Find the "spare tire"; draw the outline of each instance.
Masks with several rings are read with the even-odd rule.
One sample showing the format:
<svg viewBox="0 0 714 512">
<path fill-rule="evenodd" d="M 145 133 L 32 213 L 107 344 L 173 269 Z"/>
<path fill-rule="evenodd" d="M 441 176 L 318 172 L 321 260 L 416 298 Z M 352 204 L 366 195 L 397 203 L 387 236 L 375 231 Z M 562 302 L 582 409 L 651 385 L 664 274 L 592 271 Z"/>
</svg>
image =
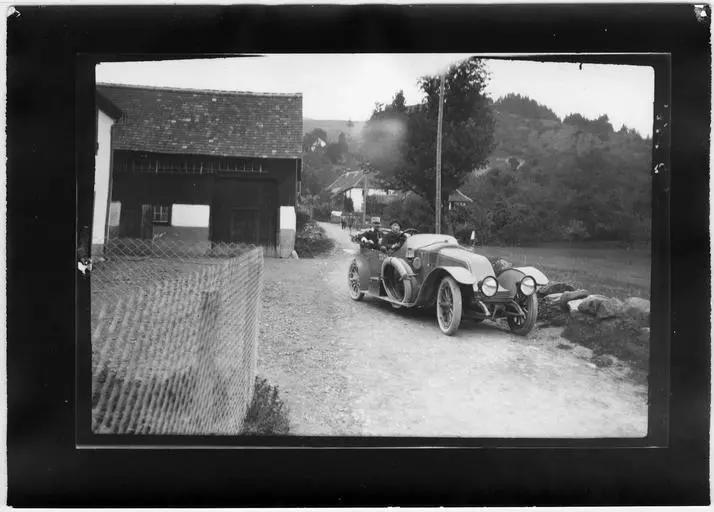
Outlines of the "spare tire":
<svg viewBox="0 0 714 512">
<path fill-rule="evenodd" d="M 407 263 L 400 259 L 395 257 L 387 257 L 383 262 L 381 272 L 383 285 L 389 298 L 402 304 L 408 303 L 412 301 L 413 287 L 410 275 L 412 273 Z"/>
</svg>

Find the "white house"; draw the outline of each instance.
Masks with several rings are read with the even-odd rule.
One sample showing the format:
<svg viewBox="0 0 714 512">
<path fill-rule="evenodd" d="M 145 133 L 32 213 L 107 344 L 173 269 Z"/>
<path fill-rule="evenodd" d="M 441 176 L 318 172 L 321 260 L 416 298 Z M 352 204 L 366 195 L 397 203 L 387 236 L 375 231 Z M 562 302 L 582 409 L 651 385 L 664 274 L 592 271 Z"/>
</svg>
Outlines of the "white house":
<svg viewBox="0 0 714 512">
<path fill-rule="evenodd" d="M 372 174 L 358 170 L 346 172 L 340 176 L 331 184 L 327 188 L 333 198 L 337 196 L 343 196 L 352 200 L 354 211 L 362 211 L 365 191 L 364 180 L 367 180 L 366 192 L 368 196 L 381 196 L 385 197 L 394 195 L 396 191 L 388 188 Z"/>
<path fill-rule="evenodd" d="M 92 257 L 101 256 L 106 238 L 109 221 L 109 203 L 111 195 L 112 140 L 112 127 L 121 115 L 121 111 L 112 103 L 100 94 L 96 95 L 96 134 L 95 157 L 94 190 L 92 236 Z"/>
</svg>

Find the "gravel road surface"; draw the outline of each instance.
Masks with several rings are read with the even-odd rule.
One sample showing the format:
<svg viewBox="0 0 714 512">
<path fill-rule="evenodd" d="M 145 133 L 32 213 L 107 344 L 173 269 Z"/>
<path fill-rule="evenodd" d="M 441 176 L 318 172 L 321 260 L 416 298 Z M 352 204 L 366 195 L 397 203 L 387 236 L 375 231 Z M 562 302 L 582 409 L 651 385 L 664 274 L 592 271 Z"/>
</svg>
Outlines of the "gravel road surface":
<svg viewBox="0 0 714 512">
<path fill-rule="evenodd" d="M 323 258 L 294 260 L 266 259 L 264 292 L 258 372 L 277 386 L 290 411 L 291 433 L 300 435 L 414 436 L 457 437 L 644 437 L 647 430 L 647 389 L 628 378 L 629 369 L 621 363 L 601 369 L 590 362 L 591 352 L 560 337 L 560 328 L 536 328 L 528 337 L 513 336 L 504 325 L 487 321 L 479 324 L 465 320 L 455 337 L 442 336 L 432 313 L 396 309 L 369 297 L 358 303 L 350 300 L 347 290 L 347 268 L 357 247 L 339 225 L 323 223 L 328 235 L 336 241 L 336 251 Z"/>
</svg>

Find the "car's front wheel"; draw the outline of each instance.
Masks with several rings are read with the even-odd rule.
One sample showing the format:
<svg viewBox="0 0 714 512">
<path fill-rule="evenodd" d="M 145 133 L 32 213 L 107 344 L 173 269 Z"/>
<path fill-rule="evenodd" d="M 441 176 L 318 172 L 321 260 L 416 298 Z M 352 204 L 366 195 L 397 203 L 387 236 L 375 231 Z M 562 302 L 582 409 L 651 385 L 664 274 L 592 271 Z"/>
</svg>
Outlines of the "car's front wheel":
<svg viewBox="0 0 714 512">
<path fill-rule="evenodd" d="M 436 308 L 437 318 L 441 331 L 447 335 L 452 335 L 457 331 L 461 321 L 463 309 L 461 291 L 455 280 L 449 276 L 445 276 L 440 283 L 437 292 Z"/>
<path fill-rule="evenodd" d="M 521 316 L 508 316 L 508 325 L 512 332 L 519 335 L 526 335 L 533 329 L 538 315 L 538 301 L 535 293 L 520 301 L 519 305 L 525 314 L 525 317 Z"/>
<path fill-rule="evenodd" d="M 360 284 L 360 279 L 359 270 L 356 262 L 354 260 L 350 266 L 348 273 L 348 279 L 349 293 L 351 298 L 356 301 L 362 300 L 364 296 L 364 292 L 361 291 Z"/>
</svg>

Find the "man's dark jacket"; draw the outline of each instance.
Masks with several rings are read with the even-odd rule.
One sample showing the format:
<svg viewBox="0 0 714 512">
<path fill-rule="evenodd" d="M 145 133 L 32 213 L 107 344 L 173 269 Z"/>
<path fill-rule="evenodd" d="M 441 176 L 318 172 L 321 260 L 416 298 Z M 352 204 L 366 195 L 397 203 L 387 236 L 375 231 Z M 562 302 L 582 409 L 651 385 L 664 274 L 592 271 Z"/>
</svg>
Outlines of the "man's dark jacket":
<svg viewBox="0 0 714 512">
<path fill-rule="evenodd" d="M 394 244 L 399 244 L 394 249 L 400 247 L 402 243 L 406 240 L 406 236 L 403 232 L 395 233 L 391 231 L 383 235 L 382 241 L 382 245 L 391 251 Z"/>
<path fill-rule="evenodd" d="M 379 243 L 379 239 L 381 234 L 379 230 L 374 228 L 372 228 L 364 232 L 359 235 L 359 240 L 363 237 L 368 240 L 373 242 L 375 247 L 378 247 Z"/>
</svg>

